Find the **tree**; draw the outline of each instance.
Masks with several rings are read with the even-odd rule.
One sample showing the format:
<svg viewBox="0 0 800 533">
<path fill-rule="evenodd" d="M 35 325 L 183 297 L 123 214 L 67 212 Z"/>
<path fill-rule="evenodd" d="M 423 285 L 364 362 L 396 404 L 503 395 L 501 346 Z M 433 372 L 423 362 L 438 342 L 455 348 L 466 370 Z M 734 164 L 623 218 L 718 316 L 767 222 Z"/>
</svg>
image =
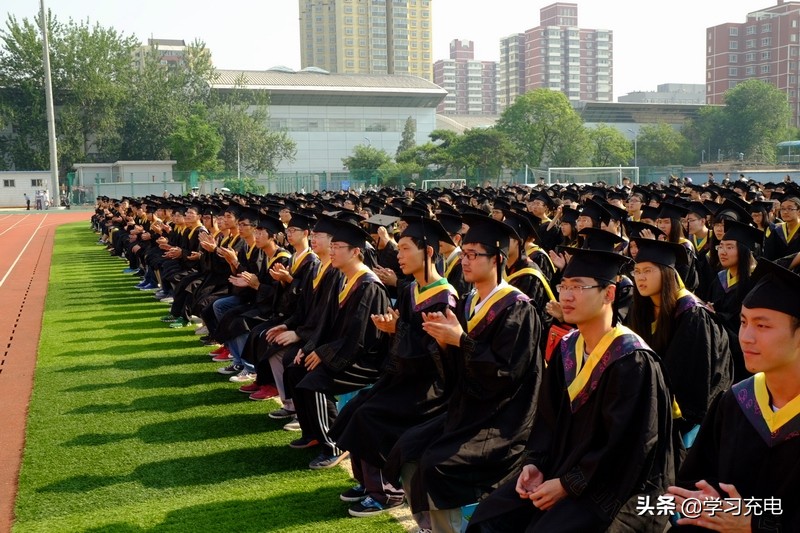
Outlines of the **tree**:
<svg viewBox="0 0 800 533">
<path fill-rule="evenodd" d="M 600 167 L 608 167 L 613 166 L 628 165 L 634 156 L 634 152 L 632 143 L 626 139 L 624 135 L 618 130 L 605 124 L 599 124 L 594 129 L 590 129 L 588 133 L 591 144 L 592 152 L 591 161 L 593 166 Z"/>
<path fill-rule="evenodd" d="M 474 128 L 466 131 L 449 149 L 455 166 L 459 168 L 471 168 L 483 171 L 487 176 L 498 177 L 504 167 L 508 166 L 518 155 L 514 146 L 506 134 L 494 128 Z"/>
<path fill-rule="evenodd" d="M 725 104 L 723 123 L 728 141 L 726 147 L 729 152 L 743 152 L 746 158 L 769 163 L 776 161 L 776 144 L 784 139 L 791 116 L 786 93 L 763 81 L 754 79 L 742 82 L 726 92 L 724 96 Z"/>
<path fill-rule="evenodd" d="M 502 114 L 496 126 L 499 131 L 506 133 L 520 154 L 518 163 L 537 168 L 576 159 L 585 158 L 586 136 L 580 132 L 583 128 L 582 120 L 563 93 L 543 88 L 528 92 L 518 97 Z M 570 156 L 571 151 L 578 157 Z"/>
<path fill-rule="evenodd" d="M 179 119 L 173 132 L 168 139 L 171 155 L 177 162 L 177 169 L 185 171 L 191 170 L 206 171 L 217 171 L 222 169 L 222 162 L 218 157 L 222 142 L 222 138 L 215 127 L 206 120 L 204 111 L 201 107 L 198 114 L 193 114 L 187 119 Z"/>
<path fill-rule="evenodd" d="M 352 155 L 341 159 L 343 164 L 349 171 L 373 171 L 390 163 L 391 159 L 390 155 L 383 149 L 379 149 L 370 145 L 356 145 L 353 149 Z"/>
<path fill-rule="evenodd" d="M 126 159 L 159 160 L 168 158 L 170 153 L 169 139 L 179 121 L 188 119 L 194 109 L 208 105 L 210 96 L 209 83 L 215 76 L 208 51 L 202 42 L 195 41 L 187 47 L 184 64 L 171 68 L 162 64 L 157 50 L 153 49 L 146 55 L 139 71 L 135 73 L 129 87 L 121 134 L 121 158 Z"/>
<path fill-rule="evenodd" d="M 414 147 L 416 143 L 415 138 L 416 122 L 410 115 L 406 120 L 402 134 L 402 137 L 397 149 L 396 154 L 397 155 Z"/>
<path fill-rule="evenodd" d="M 59 165 L 61 169 L 83 160 L 91 153 L 96 160 L 108 160 L 118 154 L 121 111 L 124 107 L 127 87 L 133 71 L 131 56 L 137 40 L 88 21 L 61 23 L 51 13 L 48 18 L 51 66 L 54 97 L 57 108 L 56 132 L 59 139 Z M 36 169 L 49 168 L 49 160 L 43 80 L 42 44 L 38 18 L 19 20 L 11 14 L 0 36 L 0 106 L 15 135 L 7 144 L 6 159 L 17 168 Z"/>
<path fill-rule="evenodd" d="M 236 170 L 240 168 L 248 173 L 257 174 L 274 172 L 282 160 L 294 160 L 296 152 L 296 143 L 283 131 L 271 131 L 268 127 L 268 116 L 269 94 L 263 91 L 244 89 L 247 82 L 246 78 L 239 78 L 233 89 L 224 93 L 215 95 L 209 110 L 211 119 L 217 124 L 218 130 L 223 139 L 222 149 L 220 155 L 226 170 Z"/>
<path fill-rule="evenodd" d="M 638 138 L 638 156 L 641 164 L 643 159 L 648 166 L 663 166 L 683 164 L 692 159 L 692 151 L 687 139 L 679 132 L 669 125 L 664 123 L 659 123 L 655 125 L 645 125 L 640 128 Z"/>
</svg>

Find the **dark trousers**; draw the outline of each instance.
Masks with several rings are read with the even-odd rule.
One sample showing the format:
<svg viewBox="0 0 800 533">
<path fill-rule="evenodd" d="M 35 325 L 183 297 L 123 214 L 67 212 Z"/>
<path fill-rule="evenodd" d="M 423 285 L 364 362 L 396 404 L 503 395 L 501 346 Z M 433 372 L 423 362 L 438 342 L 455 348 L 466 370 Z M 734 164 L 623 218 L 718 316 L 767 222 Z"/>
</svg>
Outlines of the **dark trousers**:
<svg viewBox="0 0 800 533">
<path fill-rule="evenodd" d="M 387 479 L 382 470 L 358 458 L 355 454 L 351 454 L 351 463 L 353 471 L 353 476 L 365 489 L 370 497 L 382 505 L 398 503 L 404 499 L 404 492 L 399 480 L 393 480 Z"/>
</svg>

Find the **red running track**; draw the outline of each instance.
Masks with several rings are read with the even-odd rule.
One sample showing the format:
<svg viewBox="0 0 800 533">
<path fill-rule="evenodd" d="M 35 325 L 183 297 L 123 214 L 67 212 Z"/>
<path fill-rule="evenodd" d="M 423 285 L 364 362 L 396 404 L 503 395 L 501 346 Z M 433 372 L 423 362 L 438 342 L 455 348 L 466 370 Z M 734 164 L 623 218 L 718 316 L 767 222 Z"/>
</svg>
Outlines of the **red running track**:
<svg viewBox="0 0 800 533">
<path fill-rule="evenodd" d="M 85 220 L 88 228 L 91 212 L 51 210 L 19 214 L 0 212 L 0 317 L 0 514 L 0 532 L 11 530 L 18 477 L 24 446 L 26 418 L 31 394 L 44 306 L 48 283 L 55 229 L 61 224 Z"/>
</svg>

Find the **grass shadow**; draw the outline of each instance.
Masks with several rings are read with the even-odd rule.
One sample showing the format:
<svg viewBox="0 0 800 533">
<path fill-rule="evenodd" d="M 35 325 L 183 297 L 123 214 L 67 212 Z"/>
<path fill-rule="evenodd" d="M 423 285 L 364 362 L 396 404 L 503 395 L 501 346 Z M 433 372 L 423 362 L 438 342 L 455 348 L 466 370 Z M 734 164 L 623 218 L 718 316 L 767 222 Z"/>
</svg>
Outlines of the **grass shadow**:
<svg viewBox="0 0 800 533">
<path fill-rule="evenodd" d="M 79 475 L 60 480 L 37 489 L 41 493 L 82 493 L 122 483 L 136 482 L 147 488 L 164 489 L 209 485 L 240 479 L 262 476 L 292 470 L 306 469 L 313 452 L 292 450 L 284 446 L 261 446 L 257 447 L 234 449 L 197 456 L 174 458 L 142 464 L 126 475 Z"/>
</svg>

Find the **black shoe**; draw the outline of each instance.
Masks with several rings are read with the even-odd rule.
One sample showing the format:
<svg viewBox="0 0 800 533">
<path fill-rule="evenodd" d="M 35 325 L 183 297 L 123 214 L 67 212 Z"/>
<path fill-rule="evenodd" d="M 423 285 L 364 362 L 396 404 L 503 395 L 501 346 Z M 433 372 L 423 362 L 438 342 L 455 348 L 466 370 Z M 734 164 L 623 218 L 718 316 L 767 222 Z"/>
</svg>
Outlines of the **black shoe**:
<svg viewBox="0 0 800 533">
<path fill-rule="evenodd" d="M 367 497 L 367 492 L 365 488 L 360 484 L 351 488 L 340 494 L 340 500 L 346 502 L 360 502 Z"/>
</svg>

